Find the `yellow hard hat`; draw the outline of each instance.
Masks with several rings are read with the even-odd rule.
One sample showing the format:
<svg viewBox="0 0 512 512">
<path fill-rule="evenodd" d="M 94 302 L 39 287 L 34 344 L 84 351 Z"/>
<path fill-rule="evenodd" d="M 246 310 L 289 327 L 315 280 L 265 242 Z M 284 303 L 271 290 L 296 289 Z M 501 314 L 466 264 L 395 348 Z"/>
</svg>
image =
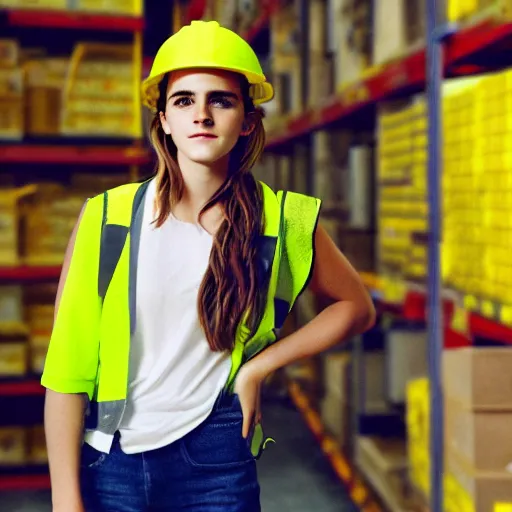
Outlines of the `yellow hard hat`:
<svg viewBox="0 0 512 512">
<path fill-rule="evenodd" d="M 234 32 L 221 26 L 215 21 L 192 21 L 190 25 L 185 26 L 165 41 L 158 51 L 153 63 L 149 77 L 142 82 L 142 102 L 151 109 L 155 110 L 159 95 L 158 85 L 164 76 L 169 72 L 182 69 L 199 68 L 221 69 L 240 73 L 246 77 L 250 85 L 250 96 L 255 104 L 260 104 L 272 100 L 274 93 L 272 85 L 267 81 L 255 52 L 245 40 Z"/>
</svg>

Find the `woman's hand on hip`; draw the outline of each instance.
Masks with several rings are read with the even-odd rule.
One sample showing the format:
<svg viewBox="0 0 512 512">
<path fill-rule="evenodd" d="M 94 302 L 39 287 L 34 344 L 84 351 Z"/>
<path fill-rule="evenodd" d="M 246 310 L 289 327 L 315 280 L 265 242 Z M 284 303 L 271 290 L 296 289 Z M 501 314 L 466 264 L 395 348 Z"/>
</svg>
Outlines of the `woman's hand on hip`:
<svg viewBox="0 0 512 512">
<path fill-rule="evenodd" d="M 260 397 L 260 392 L 263 379 L 253 366 L 247 362 L 239 371 L 235 384 L 234 390 L 240 400 L 243 416 L 243 421 L 242 434 L 244 438 L 247 438 L 253 426 L 261 421 Z"/>
</svg>

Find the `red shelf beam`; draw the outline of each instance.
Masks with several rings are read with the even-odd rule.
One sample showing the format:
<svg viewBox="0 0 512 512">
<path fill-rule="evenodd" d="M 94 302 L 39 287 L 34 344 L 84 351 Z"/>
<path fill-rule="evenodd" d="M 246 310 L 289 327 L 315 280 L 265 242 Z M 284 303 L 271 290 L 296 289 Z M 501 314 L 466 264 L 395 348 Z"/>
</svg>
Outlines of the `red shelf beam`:
<svg viewBox="0 0 512 512">
<path fill-rule="evenodd" d="M 33 379 L 31 380 L 26 380 L 14 381 L 16 380 L 2 382 L 0 380 L 0 396 L 40 396 L 45 394 L 45 391 L 39 381 Z"/>
<path fill-rule="evenodd" d="M 27 475 L 5 476 L 0 476 L 0 491 L 16 491 L 45 490 L 50 489 L 50 478 L 49 474 L 25 474 Z"/>
<path fill-rule="evenodd" d="M 2 145 L 0 148 L 0 163 L 53 164 L 114 165 L 143 165 L 150 161 L 149 151 L 143 149 L 111 146 L 107 147 L 70 146 L 58 145 Z"/>
<path fill-rule="evenodd" d="M 471 333 L 475 336 L 491 339 L 508 344 L 512 344 L 512 328 L 491 319 L 482 316 L 472 312 L 469 317 L 469 328 Z"/>
<path fill-rule="evenodd" d="M 477 24 L 473 27 L 469 27 L 453 35 L 446 43 L 446 62 L 448 67 L 456 64 L 461 61 L 469 58 L 476 53 L 484 50 L 491 46 L 504 41 L 512 36 L 512 23 L 499 23 L 494 19 L 490 19 Z"/>
<path fill-rule="evenodd" d="M 343 119 L 367 106 L 389 98 L 393 95 L 410 89 L 424 86 L 425 82 L 426 54 L 424 48 L 398 61 L 387 64 L 376 74 L 347 87 L 343 92 L 334 96 L 325 107 L 308 111 L 292 119 L 288 122 L 284 133 L 269 138 L 267 148 L 275 147 L 328 124 Z M 512 37 L 512 23 L 499 24 L 494 21 L 487 20 L 461 31 L 450 38 L 445 47 L 445 63 L 447 69 L 462 63 L 476 53 L 496 44 L 501 43 Z"/>
<path fill-rule="evenodd" d="M 454 309 L 454 304 L 449 300 L 444 299 L 443 305 L 445 344 L 445 348 L 453 348 L 471 345 L 472 341 L 475 337 L 481 337 L 491 339 L 506 344 L 512 345 L 512 328 L 492 319 L 484 317 L 474 312 L 468 312 L 468 332 L 464 334 L 458 332 L 450 328 L 451 321 Z M 385 312 L 390 313 L 410 321 L 417 321 L 421 322 L 426 320 L 426 294 L 419 291 L 409 291 L 406 295 L 403 304 L 389 304 L 384 301 L 378 301 L 378 308 L 381 313 Z"/>
<path fill-rule="evenodd" d="M 0 281 L 3 282 L 7 281 L 12 282 L 25 282 L 47 280 L 55 280 L 59 279 L 61 271 L 61 266 L 36 267 L 22 266 L 17 267 L 0 267 Z"/>
<path fill-rule="evenodd" d="M 56 28 L 75 29 L 83 29 L 97 31 L 124 32 L 136 32 L 144 30 L 144 21 L 143 17 L 92 14 L 66 11 L 7 9 L 5 11 L 8 23 L 12 26 L 26 27 Z"/>
</svg>

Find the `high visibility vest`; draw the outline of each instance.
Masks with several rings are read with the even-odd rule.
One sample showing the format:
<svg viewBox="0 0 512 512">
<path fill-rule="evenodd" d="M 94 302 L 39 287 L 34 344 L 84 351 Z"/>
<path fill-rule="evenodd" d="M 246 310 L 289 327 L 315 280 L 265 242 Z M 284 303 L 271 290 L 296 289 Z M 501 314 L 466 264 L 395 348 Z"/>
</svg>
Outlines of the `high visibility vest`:
<svg viewBox="0 0 512 512">
<path fill-rule="evenodd" d="M 77 233 L 73 253 L 53 329 L 42 378 L 42 386 L 60 393 L 84 394 L 88 400 L 84 429 L 98 431 L 112 440 L 121 423 L 125 409 L 127 396 L 130 345 L 135 329 L 137 261 L 143 213 L 143 200 L 150 180 L 140 183 L 126 184 L 87 200 Z M 242 365 L 278 339 L 280 330 L 295 301 L 306 286 L 312 272 L 314 253 L 314 234 L 318 220 L 321 201 L 317 198 L 290 192 L 274 192 L 262 182 L 264 213 L 264 228 L 258 244 L 257 257 L 259 268 L 269 279 L 266 308 L 255 335 L 248 339 L 250 332 L 243 321 L 239 326 L 231 356 L 232 366 L 226 387 L 231 389 L 238 371 Z"/>
</svg>

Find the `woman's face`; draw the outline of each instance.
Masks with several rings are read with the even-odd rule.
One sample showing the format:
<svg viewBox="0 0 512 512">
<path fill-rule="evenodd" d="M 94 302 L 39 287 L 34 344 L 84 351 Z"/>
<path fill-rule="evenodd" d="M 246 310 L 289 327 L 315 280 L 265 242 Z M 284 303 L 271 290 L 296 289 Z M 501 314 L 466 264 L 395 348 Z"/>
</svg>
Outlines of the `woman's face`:
<svg viewBox="0 0 512 512">
<path fill-rule="evenodd" d="M 185 70 L 172 72 L 167 90 L 166 112 L 159 114 L 164 132 L 171 136 L 180 154 L 190 161 L 207 165 L 216 163 L 228 154 L 233 149 L 240 135 L 248 135 L 252 128 L 244 129 L 245 115 L 240 83 L 235 74 L 217 70 Z"/>
</svg>

